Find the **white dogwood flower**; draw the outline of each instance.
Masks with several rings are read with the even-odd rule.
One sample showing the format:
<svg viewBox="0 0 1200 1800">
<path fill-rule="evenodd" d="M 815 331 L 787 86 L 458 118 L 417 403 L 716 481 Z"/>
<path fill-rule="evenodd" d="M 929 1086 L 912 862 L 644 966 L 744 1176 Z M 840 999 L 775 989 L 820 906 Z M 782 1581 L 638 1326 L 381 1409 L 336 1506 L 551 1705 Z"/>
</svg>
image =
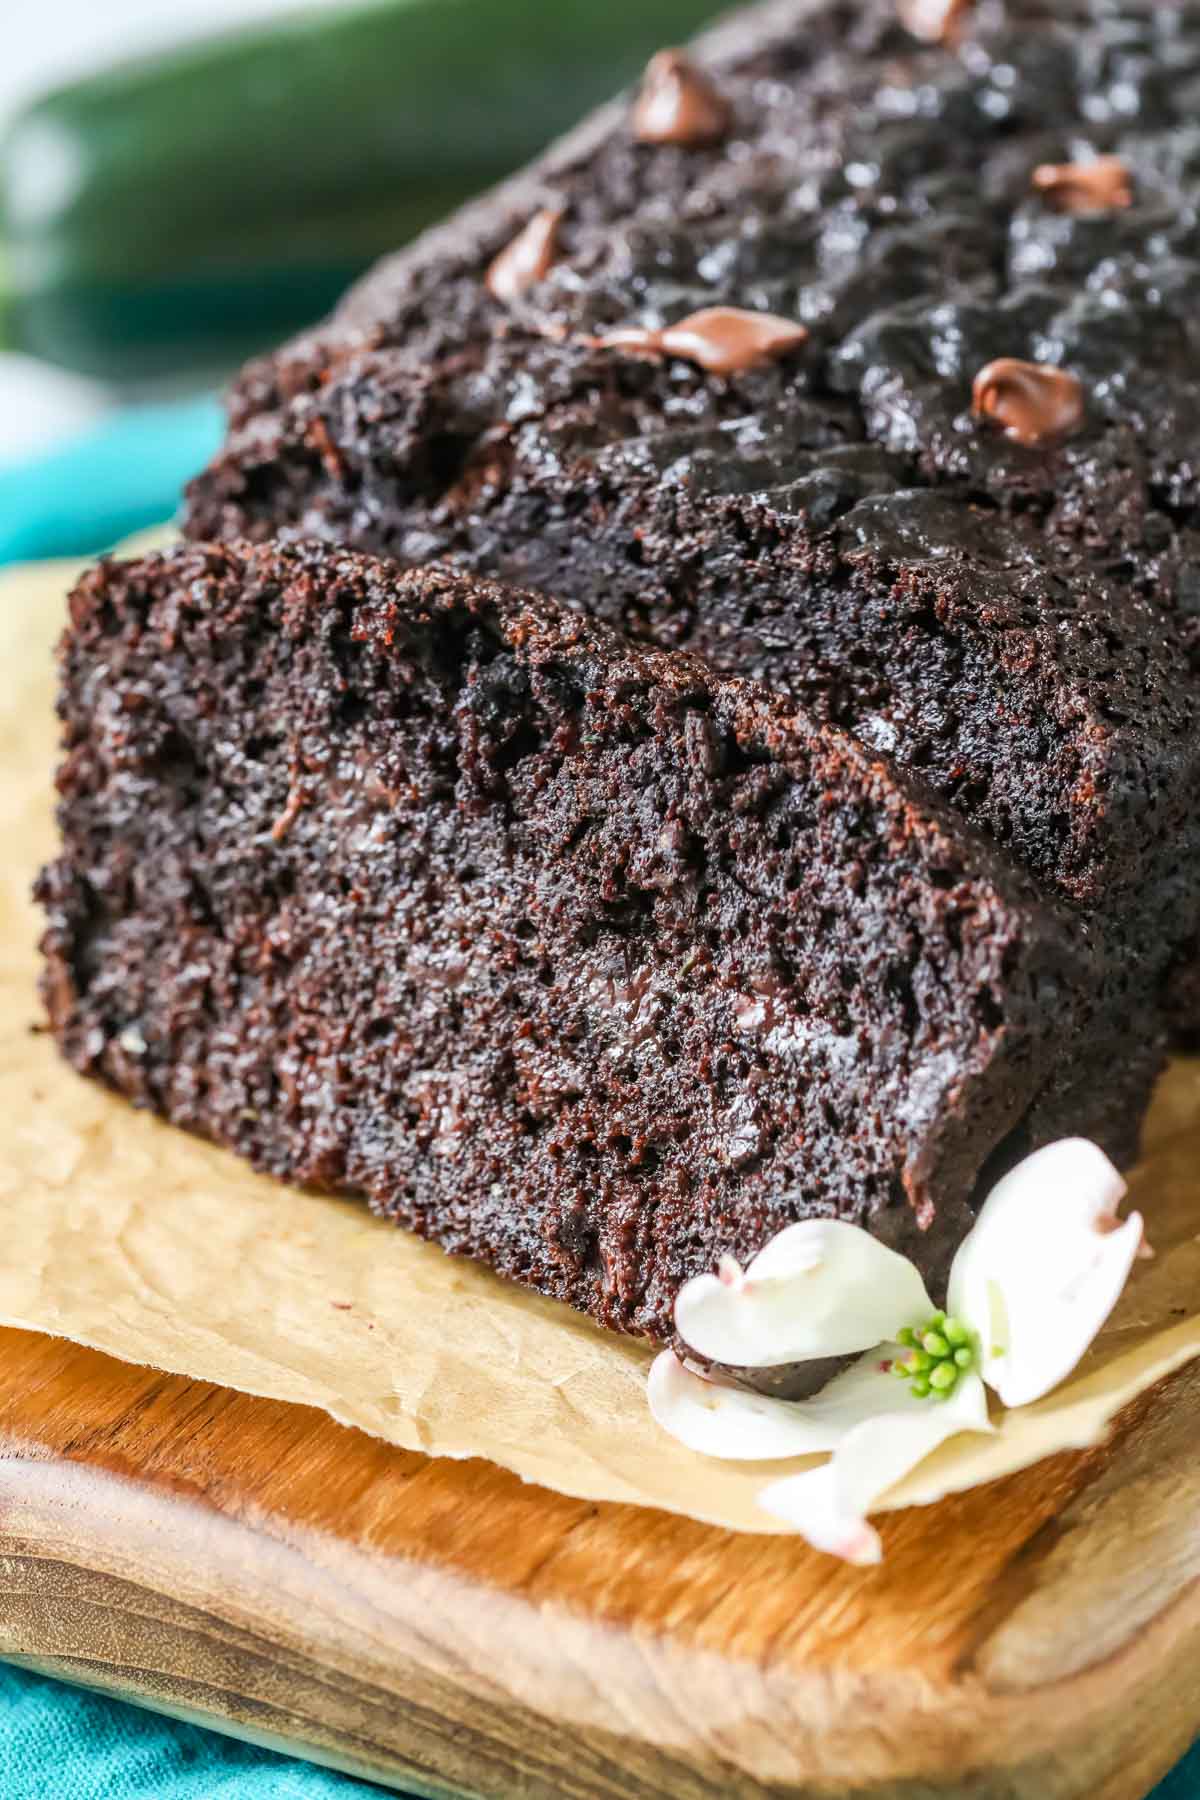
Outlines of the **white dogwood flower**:
<svg viewBox="0 0 1200 1800">
<path fill-rule="evenodd" d="M 829 1452 L 829 1462 L 764 1486 L 758 1502 L 820 1548 L 862 1565 L 880 1560 L 880 1541 L 866 1516 L 883 1493 L 946 1439 L 962 1431 L 990 1431 L 985 1383 L 1009 1408 L 1028 1404 L 1050 1391 L 1075 1367 L 1112 1311 L 1143 1243 L 1142 1217 L 1116 1218 L 1127 1186 L 1102 1151 L 1088 1140 L 1067 1139 L 1040 1149 L 1008 1173 L 991 1192 L 953 1260 L 946 1311 L 936 1310 L 914 1265 L 859 1228 L 836 1220 L 808 1220 L 784 1229 L 742 1270 L 732 1258 L 721 1259 L 720 1272 L 687 1282 L 676 1299 L 675 1320 L 682 1343 L 707 1362 L 737 1368 L 760 1368 L 866 1352 L 809 1400 L 781 1401 L 699 1373 L 667 1350 L 651 1366 L 648 1397 L 656 1422 L 691 1449 L 716 1458 L 752 1461 Z"/>
</svg>

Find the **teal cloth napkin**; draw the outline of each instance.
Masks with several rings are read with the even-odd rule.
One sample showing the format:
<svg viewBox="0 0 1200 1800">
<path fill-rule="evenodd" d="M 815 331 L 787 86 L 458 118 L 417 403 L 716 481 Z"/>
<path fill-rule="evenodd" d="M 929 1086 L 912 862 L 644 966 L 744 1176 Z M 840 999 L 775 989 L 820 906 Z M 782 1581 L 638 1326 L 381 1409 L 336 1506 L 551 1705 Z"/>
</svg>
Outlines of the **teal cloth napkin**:
<svg viewBox="0 0 1200 1800">
<path fill-rule="evenodd" d="M 201 469 L 220 444 L 223 414 L 216 399 L 206 398 L 121 412 L 75 441 L 32 462 L 0 468 L 0 563 L 99 552 L 130 533 L 171 518 L 176 513 L 183 484 Z"/>
<path fill-rule="evenodd" d="M 0 1796 L 8 1800 L 124 1800 L 347 1800 L 381 1794 L 377 1787 L 75 1689 L 0 1664 Z M 1156 1790 L 1152 1800 L 1200 1800 L 1200 1746 Z"/>
<path fill-rule="evenodd" d="M 0 1665 L 0 1800 L 129 1800 L 345 1800 L 380 1792 L 376 1787 Z M 213 400 L 125 413 L 80 441 L 31 465 L 0 471 L 0 562 L 98 551 L 133 531 L 170 517 L 177 508 L 180 487 L 214 452 L 221 434 L 220 409 Z M 1200 1800 L 1200 1745 L 1157 1790 L 1152 1800 Z"/>
<path fill-rule="evenodd" d="M 77 1689 L 0 1664 L 0 1793 L 4 1800 L 212 1800 L 348 1800 L 381 1794 L 377 1787 Z"/>
</svg>

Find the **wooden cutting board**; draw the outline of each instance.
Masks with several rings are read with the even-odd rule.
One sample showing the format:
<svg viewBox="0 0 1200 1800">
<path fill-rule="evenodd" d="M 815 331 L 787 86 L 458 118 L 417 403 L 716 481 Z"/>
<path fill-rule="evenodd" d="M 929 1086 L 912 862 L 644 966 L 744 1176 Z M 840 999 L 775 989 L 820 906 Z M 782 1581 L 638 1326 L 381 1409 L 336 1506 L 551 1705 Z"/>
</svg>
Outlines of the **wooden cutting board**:
<svg viewBox="0 0 1200 1800">
<path fill-rule="evenodd" d="M 1106 1448 L 1059 1456 L 1005 1482 L 881 1521 L 888 1560 L 880 1570 L 851 1571 L 790 1539 L 736 1536 L 652 1511 L 581 1503 L 526 1485 L 489 1464 L 436 1461 L 390 1448 L 311 1412 L 140 1369 L 33 1333 L 0 1330 L 0 1656 L 415 1792 L 532 1800 L 796 1795 L 831 1800 L 1140 1800 L 1200 1730 L 1200 1363 L 1191 1365 L 1133 1407 Z"/>
</svg>

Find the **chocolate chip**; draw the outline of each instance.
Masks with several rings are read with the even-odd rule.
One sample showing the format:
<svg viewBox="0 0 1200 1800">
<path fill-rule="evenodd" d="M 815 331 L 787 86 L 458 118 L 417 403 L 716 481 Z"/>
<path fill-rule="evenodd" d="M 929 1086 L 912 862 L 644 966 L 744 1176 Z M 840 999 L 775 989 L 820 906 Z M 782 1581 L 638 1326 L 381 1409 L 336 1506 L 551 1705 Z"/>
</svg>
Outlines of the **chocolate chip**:
<svg viewBox="0 0 1200 1800">
<path fill-rule="evenodd" d="M 731 122 L 731 109 L 710 78 L 679 50 L 665 50 L 654 56 L 648 64 L 632 116 L 632 132 L 638 141 L 649 144 L 672 144 L 690 148 L 718 143 L 727 135 Z"/>
<path fill-rule="evenodd" d="M 1106 212 L 1130 206 L 1133 198 L 1130 171 L 1118 157 L 1101 156 L 1086 163 L 1040 164 L 1032 173 L 1032 186 L 1056 210 L 1068 213 Z"/>
<path fill-rule="evenodd" d="M 791 353 L 805 343 L 809 334 L 803 325 L 771 314 L 724 306 L 704 308 L 665 328 L 627 327 L 593 341 L 598 348 L 626 349 L 635 354 L 675 356 L 693 362 L 710 373 L 721 375 L 739 373 Z"/>
<path fill-rule="evenodd" d="M 978 415 L 994 419 L 1012 440 L 1023 445 L 1037 445 L 1048 438 L 1065 436 L 1079 426 L 1084 414 L 1084 395 L 1082 385 L 1076 377 L 1058 367 L 1001 357 L 988 364 L 977 373 L 973 386 L 973 409 Z"/>
<path fill-rule="evenodd" d="M 952 45 L 958 41 L 966 16 L 970 10 L 970 0 L 898 0 L 898 14 L 903 27 L 914 36 L 928 42 Z"/>
<path fill-rule="evenodd" d="M 564 214 L 561 209 L 545 208 L 534 214 L 517 236 L 492 260 L 485 277 L 485 285 L 494 298 L 506 304 L 516 300 L 545 277 L 556 260 L 559 231 Z"/>
</svg>

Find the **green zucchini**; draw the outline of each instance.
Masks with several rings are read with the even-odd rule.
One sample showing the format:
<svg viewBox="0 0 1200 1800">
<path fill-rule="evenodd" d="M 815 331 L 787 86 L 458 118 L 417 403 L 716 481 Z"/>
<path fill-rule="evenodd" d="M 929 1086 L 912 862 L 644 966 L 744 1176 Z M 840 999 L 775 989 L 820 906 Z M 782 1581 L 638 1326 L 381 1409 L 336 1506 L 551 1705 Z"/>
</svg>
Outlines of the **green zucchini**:
<svg viewBox="0 0 1200 1800">
<path fill-rule="evenodd" d="M 370 4 L 301 13 L 104 71 L 45 96 L 14 119 L 0 148 L 0 249 L 6 342 L 77 369 L 120 378 L 228 361 L 320 316 L 346 284 L 374 259 L 521 163 L 634 76 L 651 50 L 684 36 L 718 9 L 713 0 L 376 0 Z"/>
</svg>

